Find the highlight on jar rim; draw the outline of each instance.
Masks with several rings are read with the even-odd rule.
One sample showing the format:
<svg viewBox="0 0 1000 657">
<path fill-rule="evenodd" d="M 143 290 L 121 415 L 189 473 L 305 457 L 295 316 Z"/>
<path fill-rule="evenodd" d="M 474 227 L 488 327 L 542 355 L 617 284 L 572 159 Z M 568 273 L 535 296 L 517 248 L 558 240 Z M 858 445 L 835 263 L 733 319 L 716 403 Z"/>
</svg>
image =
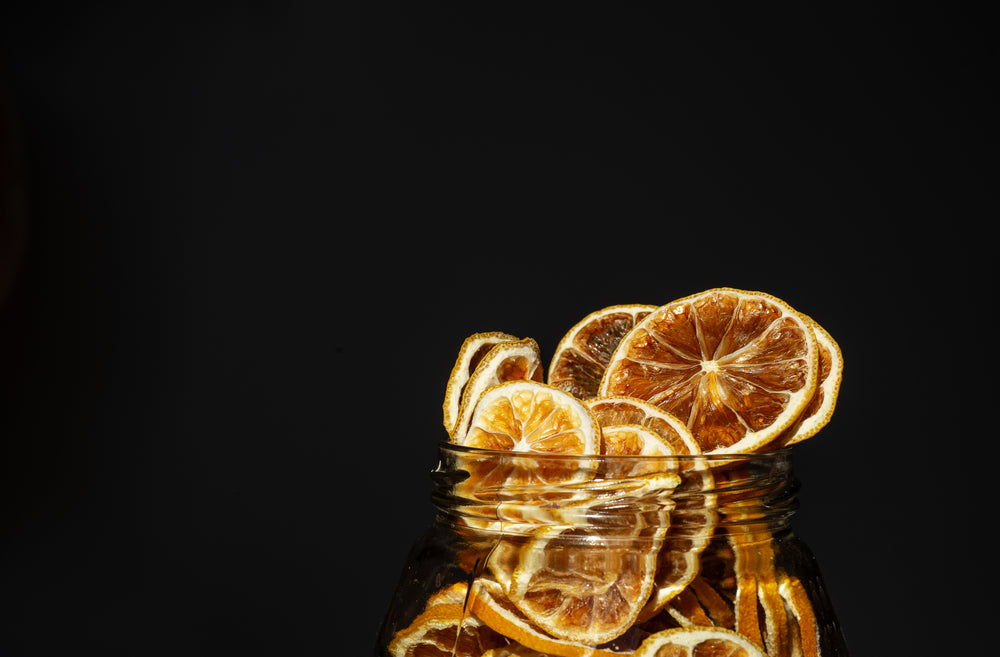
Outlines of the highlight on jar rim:
<svg viewBox="0 0 1000 657">
<path fill-rule="evenodd" d="M 461 346 L 446 385 L 442 417 L 448 440 L 464 454 L 511 454 L 504 468 L 494 459 L 469 459 L 450 491 L 458 499 L 482 502 L 483 514 L 469 513 L 460 520 L 470 532 L 501 537 L 481 553 L 467 580 L 448 583 L 427 597 L 418 612 L 386 640 L 385 651 L 393 657 L 663 656 L 736 655 L 747 657 L 821 657 L 823 617 L 813 601 L 810 583 L 784 567 L 754 521 L 755 506 L 717 484 L 750 477 L 740 469 L 738 456 L 783 453 L 819 432 L 832 418 L 842 378 L 843 356 L 834 338 L 818 322 L 771 294 L 730 288 L 714 288 L 660 305 L 620 304 L 593 311 L 565 332 L 546 367 L 536 341 L 496 330 L 470 335 Z M 616 548 L 596 557 L 578 547 L 583 536 L 593 544 L 614 536 Z M 582 458 L 569 468 L 547 455 Z M 582 467 L 586 456 L 603 460 L 601 467 Z"/>
</svg>

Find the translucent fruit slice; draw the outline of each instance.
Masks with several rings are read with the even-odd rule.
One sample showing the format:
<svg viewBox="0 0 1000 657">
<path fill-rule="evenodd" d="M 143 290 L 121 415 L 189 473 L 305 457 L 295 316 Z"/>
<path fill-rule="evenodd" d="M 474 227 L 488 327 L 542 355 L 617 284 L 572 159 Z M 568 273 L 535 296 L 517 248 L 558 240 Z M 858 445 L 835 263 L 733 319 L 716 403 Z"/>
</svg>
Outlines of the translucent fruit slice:
<svg viewBox="0 0 1000 657">
<path fill-rule="evenodd" d="M 466 338 L 461 347 L 446 385 L 446 391 L 443 406 L 443 421 L 445 429 L 451 434 L 457 421 L 462 395 L 469 378 L 481 360 L 492 347 L 501 342 L 516 342 L 518 338 L 509 334 L 497 331 L 476 333 Z"/>
<path fill-rule="evenodd" d="M 724 628 L 691 627 L 664 630 L 646 638 L 637 650 L 633 653 L 633 657 L 768 657 L 763 651 L 738 633 Z"/>
<path fill-rule="evenodd" d="M 397 632 L 387 648 L 392 657 L 480 657 L 484 651 L 504 646 L 507 640 L 475 617 L 464 612 L 462 604 L 437 604 L 428 608 L 406 628 Z"/>
<path fill-rule="evenodd" d="M 654 589 L 639 617 L 640 622 L 653 617 L 696 576 L 699 568 L 698 555 L 708 544 L 717 520 L 715 511 L 716 501 L 712 494 L 713 478 L 707 467 L 691 462 L 652 459 L 631 467 L 630 475 L 658 468 L 671 468 L 680 471 L 683 479 L 677 490 L 676 505 L 671 517 L 671 525 L 659 554 Z M 641 454 L 646 455 L 698 455 L 701 449 L 687 427 L 676 417 L 642 400 L 625 397 L 599 398 L 585 401 L 601 425 L 604 438 L 603 453 L 611 455 Z M 609 471 L 620 470 L 627 465 L 611 460 L 605 466 Z M 659 440 L 654 440 L 630 427 L 638 427 L 652 431 Z"/>
<path fill-rule="evenodd" d="M 576 642 L 563 640 L 553 637 L 536 626 L 529 620 L 507 599 L 500 584 L 491 580 L 479 579 L 474 586 L 474 596 L 472 600 L 472 612 L 492 629 L 519 645 L 537 651 L 541 654 L 559 657 L 614 657 L 617 653 L 599 649 Z M 503 655 L 503 649 L 499 649 L 499 654 Z M 518 651 L 511 655 L 522 655 Z"/>
<path fill-rule="evenodd" d="M 600 428 L 588 408 L 571 395 L 541 383 L 517 380 L 499 384 L 487 389 L 480 395 L 470 419 L 468 432 L 453 435 L 453 441 L 459 444 L 482 449 L 513 453 L 509 458 L 497 458 L 495 454 L 488 452 L 477 458 L 470 458 L 463 466 L 470 476 L 454 486 L 455 495 L 494 506 L 503 501 L 500 497 L 521 494 L 523 503 L 529 503 L 533 494 L 537 503 L 554 502 L 563 497 L 558 485 L 592 479 L 596 473 L 595 467 L 585 467 L 588 461 L 577 458 L 582 455 L 596 455 L 600 442 Z M 540 488 L 546 486 L 557 488 L 553 491 Z"/>
<path fill-rule="evenodd" d="M 774 447 L 783 447 L 797 443 L 813 436 L 830 421 L 834 411 L 842 379 L 844 362 L 840 347 L 830 334 L 824 328 L 814 321 L 810 320 L 813 331 L 817 341 L 819 358 L 819 369 L 817 385 L 813 396 L 795 423 L 783 432 L 774 442 Z"/>
<path fill-rule="evenodd" d="M 642 319 L 620 342 L 609 363 L 598 392 L 602 396 L 624 395 L 645 400 L 683 420 L 705 453 L 730 453 L 753 452 L 772 441 L 796 420 L 814 394 L 818 372 L 818 350 L 810 320 L 783 301 L 767 294 L 719 287 L 669 303 Z"/>
<path fill-rule="evenodd" d="M 808 595 L 800 580 L 781 572 L 778 579 L 778 589 L 788 612 L 791 629 L 790 635 L 793 646 L 790 652 L 793 656 L 798 655 L 805 657 L 820 657 L 818 624 Z"/>
<path fill-rule="evenodd" d="M 600 430 L 595 418 L 584 404 L 567 393 L 547 385 L 531 381 L 511 381 L 488 388 L 477 400 L 468 431 L 463 435 L 456 435 L 455 442 L 464 445 L 493 450 L 570 455 L 597 454 L 600 438 Z"/>
<path fill-rule="evenodd" d="M 647 533 L 631 528 L 604 529 L 580 527 L 567 529 L 546 527 L 538 532 L 535 538 L 521 549 L 519 562 L 513 573 L 507 593 L 509 598 L 528 619 L 547 633 L 560 639 L 598 646 L 621 636 L 632 626 L 650 595 L 655 582 L 658 549 L 662 540 L 662 529 L 658 527 Z"/>
<path fill-rule="evenodd" d="M 452 433 L 452 440 L 466 433 L 476 404 L 483 392 L 489 388 L 504 382 L 521 380 L 541 382 L 544 375 L 544 368 L 542 363 L 538 344 L 531 337 L 520 340 L 501 342 L 490 348 L 474 368 L 463 389 L 457 418 Z"/>
<path fill-rule="evenodd" d="M 654 450 L 667 449 L 664 453 L 674 455 L 694 455 L 702 453 L 700 447 L 688 428 L 679 418 L 643 400 L 630 397 L 620 396 L 616 397 L 601 397 L 589 399 L 585 403 L 597 420 L 602 429 L 626 425 L 638 425 L 655 433 L 660 439 L 660 445 L 644 445 L 641 449 Z M 629 446 L 623 443 L 614 451 L 608 451 L 607 446 L 603 454 L 629 455 Z"/>
<path fill-rule="evenodd" d="M 547 380 L 549 384 L 582 399 L 586 399 L 596 396 L 603 374 L 612 354 L 622 337 L 632 329 L 636 322 L 655 310 L 657 306 L 634 304 L 623 304 L 607 307 L 589 314 L 572 327 L 562 338 L 558 344 L 551 360 Z"/>
</svg>

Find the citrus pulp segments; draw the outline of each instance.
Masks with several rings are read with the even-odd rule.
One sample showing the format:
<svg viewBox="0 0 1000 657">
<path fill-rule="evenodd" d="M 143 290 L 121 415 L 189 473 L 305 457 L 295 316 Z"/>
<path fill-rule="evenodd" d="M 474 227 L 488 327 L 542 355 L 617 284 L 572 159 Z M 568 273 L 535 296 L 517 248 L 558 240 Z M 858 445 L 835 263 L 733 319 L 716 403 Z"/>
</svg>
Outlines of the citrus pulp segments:
<svg viewBox="0 0 1000 657">
<path fill-rule="evenodd" d="M 463 392 L 471 374 L 490 348 L 501 342 L 516 342 L 519 338 L 503 332 L 494 331 L 477 333 L 467 337 L 461 346 L 459 352 L 448 379 L 443 406 L 443 424 L 449 435 L 454 431 Z"/>
<path fill-rule="evenodd" d="M 691 627 L 665 630 L 654 634 L 646 638 L 637 650 L 633 653 L 633 657 L 658 657 L 662 656 L 677 657 L 768 657 L 761 649 L 736 632 L 723 628 Z"/>
<path fill-rule="evenodd" d="M 499 583 L 481 577 L 474 584 L 471 606 L 472 612 L 493 630 L 522 646 L 556 657 L 615 657 L 620 654 L 594 648 L 582 643 L 555 638 L 536 626 L 510 602 Z"/>
<path fill-rule="evenodd" d="M 817 344 L 809 319 L 772 295 L 719 287 L 666 304 L 643 319 L 621 340 L 606 370 L 598 393 L 602 396 L 625 395 L 645 400 L 683 420 L 705 453 L 736 453 L 756 451 L 771 441 L 796 420 L 814 393 L 818 370 Z"/>
<path fill-rule="evenodd" d="M 508 381 L 541 381 L 544 374 L 541 353 L 536 342 L 531 337 L 513 342 L 502 342 L 495 345 L 486 353 L 476 366 L 465 385 L 454 428 L 451 434 L 452 442 L 461 443 L 466 433 L 478 400 L 487 389 Z"/>
<path fill-rule="evenodd" d="M 397 632 L 387 648 L 392 657 L 479 657 L 485 651 L 505 645 L 506 640 L 476 617 L 465 613 L 463 606 L 458 604 L 437 604 L 428 608 L 415 619 L 408 627 Z"/>
<path fill-rule="evenodd" d="M 844 363 L 842 352 L 836 341 L 822 326 L 810 319 L 812 329 L 817 340 L 819 359 L 819 370 L 816 389 L 812 397 L 796 421 L 781 434 L 774 442 L 774 446 L 783 447 L 795 444 L 813 436 L 831 420 L 835 408 L 842 380 Z"/>
<path fill-rule="evenodd" d="M 696 455 L 701 453 L 701 448 L 688 428 L 679 418 L 643 400 L 632 397 L 620 396 L 601 396 L 584 401 L 602 428 L 626 425 L 638 425 L 656 433 L 671 455 Z"/>
<path fill-rule="evenodd" d="M 608 361 L 621 338 L 634 326 L 637 321 L 656 309 L 656 306 L 637 304 L 620 304 L 594 311 L 575 324 L 559 341 L 550 363 L 546 380 L 549 384 L 572 394 L 578 398 L 585 399 L 595 396 Z"/>
<path fill-rule="evenodd" d="M 459 444 L 491 450 L 571 455 L 595 455 L 599 446 L 600 429 L 595 418 L 584 404 L 567 393 L 544 384 L 531 381 L 510 381 L 488 388 L 478 397 L 468 431 L 455 437 Z"/>
<path fill-rule="evenodd" d="M 641 530 L 612 530 L 544 528 L 522 549 L 507 592 L 509 600 L 535 625 L 557 638 L 587 644 L 598 645 L 619 637 L 633 625 L 653 588 L 658 552 L 664 530 L 654 526 L 648 533 Z"/>
</svg>

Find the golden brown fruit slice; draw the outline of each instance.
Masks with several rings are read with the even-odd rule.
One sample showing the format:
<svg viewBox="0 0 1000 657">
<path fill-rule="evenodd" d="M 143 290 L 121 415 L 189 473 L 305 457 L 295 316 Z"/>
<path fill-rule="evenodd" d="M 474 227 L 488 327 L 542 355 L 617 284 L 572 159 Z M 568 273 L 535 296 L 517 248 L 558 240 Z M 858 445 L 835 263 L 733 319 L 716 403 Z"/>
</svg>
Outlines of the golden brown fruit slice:
<svg viewBox="0 0 1000 657">
<path fill-rule="evenodd" d="M 609 363 L 598 392 L 602 396 L 625 395 L 645 400 L 683 420 L 705 453 L 753 452 L 770 442 L 795 421 L 814 394 L 819 369 L 816 340 L 808 319 L 780 299 L 764 293 L 718 288 L 668 303 L 641 320 L 620 342 Z"/>
<path fill-rule="evenodd" d="M 522 646 L 538 651 L 542 654 L 560 657 L 613 657 L 620 654 L 595 648 L 576 642 L 559 639 L 551 636 L 536 626 L 521 613 L 506 597 L 500 584 L 492 580 L 478 579 L 474 586 L 474 596 L 472 600 L 472 610 L 474 614 L 495 631 Z M 521 655 L 515 651 L 512 655 Z"/>
<path fill-rule="evenodd" d="M 774 441 L 773 446 L 782 447 L 797 443 L 813 436 L 830 421 L 834 411 L 842 379 L 844 362 L 840 347 L 830 334 L 814 320 L 809 320 L 817 341 L 819 360 L 819 371 L 816 389 L 811 399 L 797 420 Z"/>
<path fill-rule="evenodd" d="M 820 657 L 818 624 L 808 595 L 800 580 L 781 571 L 778 577 L 778 589 L 789 613 L 789 619 L 792 630 L 790 635 L 794 644 L 790 652 L 793 656 L 800 655 L 804 657 Z"/>
<path fill-rule="evenodd" d="M 507 640 L 478 619 L 464 612 L 462 605 L 454 604 L 439 604 L 429 607 L 406 628 L 397 632 L 387 648 L 392 657 L 480 657 L 485 651 L 505 645 Z"/>
<path fill-rule="evenodd" d="M 622 635 L 636 620 L 654 586 L 658 551 L 662 538 L 663 521 L 657 521 L 649 532 L 636 529 L 584 527 L 564 528 L 546 527 L 521 549 L 519 562 L 513 573 L 507 593 L 509 598 L 526 617 L 547 633 L 564 640 L 596 645 L 610 641 Z"/>
<path fill-rule="evenodd" d="M 646 638 L 637 650 L 633 653 L 633 657 L 768 657 L 763 651 L 738 633 L 723 628 L 701 627 L 692 627 L 663 630 Z"/>
<path fill-rule="evenodd" d="M 541 383 L 517 380 L 499 384 L 486 390 L 478 399 L 471 417 L 469 429 L 462 435 L 456 435 L 456 442 L 463 445 L 492 450 L 570 455 L 596 454 L 599 446 L 600 430 L 596 420 L 587 407 L 569 394 Z"/>
<path fill-rule="evenodd" d="M 671 455 L 695 455 L 701 453 L 700 447 L 687 427 L 680 419 L 643 400 L 630 397 L 599 397 L 590 399 L 585 402 L 602 428 L 630 425 L 637 425 L 647 429 L 658 435 L 661 442 Z M 628 455 L 627 446 L 623 444 L 617 452 L 602 452 L 618 455 Z"/>
<path fill-rule="evenodd" d="M 457 418 L 451 435 L 453 441 L 467 432 L 470 420 L 476 404 L 483 392 L 492 386 L 509 381 L 527 380 L 541 382 L 544 372 L 538 344 L 531 337 L 520 340 L 499 343 L 490 348 L 476 366 L 465 385 L 463 390 Z"/>
<path fill-rule="evenodd" d="M 587 399 L 596 396 L 605 369 L 621 338 L 632 329 L 636 322 L 655 310 L 657 306 L 634 304 L 623 304 L 607 307 L 589 314 L 572 327 L 561 339 L 556 348 L 550 363 L 547 382 L 581 399 Z"/>
<path fill-rule="evenodd" d="M 458 416 L 462 395 L 469 378 L 481 360 L 492 347 L 501 342 L 513 342 L 519 339 L 514 336 L 506 333 L 493 331 L 476 333 L 466 338 L 461 347 L 448 379 L 443 406 L 443 423 L 449 434 L 453 433 Z"/>
</svg>

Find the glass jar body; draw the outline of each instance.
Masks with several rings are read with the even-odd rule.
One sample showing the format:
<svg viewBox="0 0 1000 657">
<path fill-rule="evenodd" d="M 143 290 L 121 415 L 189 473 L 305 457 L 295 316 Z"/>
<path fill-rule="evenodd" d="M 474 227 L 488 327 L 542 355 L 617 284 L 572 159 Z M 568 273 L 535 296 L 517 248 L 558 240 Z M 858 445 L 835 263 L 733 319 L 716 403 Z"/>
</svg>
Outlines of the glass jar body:
<svg viewBox="0 0 1000 657">
<path fill-rule="evenodd" d="M 376 640 L 376 657 L 481 657 L 638 654 L 660 636 L 688 636 L 705 629 L 744 642 L 768 657 L 847 657 L 847 648 L 811 552 L 790 530 L 797 487 L 788 452 L 717 457 L 558 457 L 490 452 L 442 444 L 433 500 L 438 510 L 434 523 L 412 549 Z"/>
</svg>

